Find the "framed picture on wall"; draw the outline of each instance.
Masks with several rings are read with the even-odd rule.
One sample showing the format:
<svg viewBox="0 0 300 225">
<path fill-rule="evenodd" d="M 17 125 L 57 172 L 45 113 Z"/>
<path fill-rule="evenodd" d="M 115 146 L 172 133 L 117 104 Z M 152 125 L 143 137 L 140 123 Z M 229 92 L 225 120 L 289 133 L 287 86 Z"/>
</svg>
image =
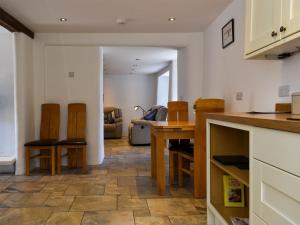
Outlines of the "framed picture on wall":
<svg viewBox="0 0 300 225">
<path fill-rule="evenodd" d="M 222 27 L 222 46 L 224 50 L 227 46 L 228 46 L 234 42 L 234 19 L 231 19 L 227 24 Z"/>
</svg>

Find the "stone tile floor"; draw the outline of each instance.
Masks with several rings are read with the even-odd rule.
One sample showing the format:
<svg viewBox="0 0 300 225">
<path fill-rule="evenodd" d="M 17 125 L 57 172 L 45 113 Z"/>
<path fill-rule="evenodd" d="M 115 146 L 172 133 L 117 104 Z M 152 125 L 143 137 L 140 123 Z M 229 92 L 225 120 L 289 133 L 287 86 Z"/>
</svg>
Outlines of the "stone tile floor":
<svg viewBox="0 0 300 225">
<path fill-rule="evenodd" d="M 88 174 L 83 175 L 75 171 L 65 170 L 61 176 L 49 176 L 39 171 L 29 177 L 23 176 L 0 176 L 0 225 L 7 225 L 90 225 L 206 225 L 206 209 L 205 200 L 194 199 L 192 195 L 192 184 L 187 179 L 185 188 L 169 187 L 166 196 L 159 196 L 156 192 L 155 182 L 150 175 L 150 146 L 137 147 L 129 146 L 126 139 L 121 140 L 105 140 L 105 147 L 106 156 L 104 163 L 100 166 L 90 167 Z"/>
</svg>

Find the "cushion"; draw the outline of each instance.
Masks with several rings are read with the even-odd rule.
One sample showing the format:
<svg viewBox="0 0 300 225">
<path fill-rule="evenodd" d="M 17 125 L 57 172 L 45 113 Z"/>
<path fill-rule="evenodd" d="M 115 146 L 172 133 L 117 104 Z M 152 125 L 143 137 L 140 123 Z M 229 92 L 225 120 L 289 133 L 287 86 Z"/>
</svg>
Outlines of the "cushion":
<svg viewBox="0 0 300 225">
<path fill-rule="evenodd" d="M 157 109 L 155 109 L 151 111 L 146 114 L 143 118 L 145 120 L 154 121 L 155 120 L 156 112 L 157 114 Z"/>
<path fill-rule="evenodd" d="M 67 139 L 65 140 L 64 140 L 57 142 L 57 145 L 65 146 L 68 145 L 87 145 L 87 143 L 85 139 Z"/>
<path fill-rule="evenodd" d="M 24 144 L 24 146 L 28 147 L 33 146 L 55 146 L 57 142 L 57 140 L 51 139 L 47 140 L 38 140 L 29 142 Z"/>
</svg>

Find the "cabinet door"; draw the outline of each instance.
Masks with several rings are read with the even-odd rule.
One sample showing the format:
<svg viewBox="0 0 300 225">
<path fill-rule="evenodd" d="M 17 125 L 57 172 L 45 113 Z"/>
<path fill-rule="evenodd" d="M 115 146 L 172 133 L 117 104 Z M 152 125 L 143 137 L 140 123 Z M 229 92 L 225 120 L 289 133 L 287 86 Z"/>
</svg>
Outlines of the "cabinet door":
<svg viewBox="0 0 300 225">
<path fill-rule="evenodd" d="M 253 212 L 269 225 L 296 225 L 300 224 L 300 191 L 300 178 L 284 171 L 254 159 L 253 164 Z"/>
<path fill-rule="evenodd" d="M 282 28 L 281 32 L 285 38 L 290 35 L 291 35 L 300 31 L 300 1 L 298 0 L 283 0 L 283 17 Z"/>
<path fill-rule="evenodd" d="M 246 47 L 245 51 L 247 55 L 248 54 L 260 49 L 273 43 L 281 39 L 281 34 L 279 30 L 281 24 L 282 0 L 246 0 L 246 26 L 245 41 Z"/>
</svg>

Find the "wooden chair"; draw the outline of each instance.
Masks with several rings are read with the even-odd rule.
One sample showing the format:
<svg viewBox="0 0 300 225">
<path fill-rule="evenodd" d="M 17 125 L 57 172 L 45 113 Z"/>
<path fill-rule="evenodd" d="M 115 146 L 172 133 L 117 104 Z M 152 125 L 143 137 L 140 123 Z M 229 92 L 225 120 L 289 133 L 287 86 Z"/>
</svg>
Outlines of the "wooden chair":
<svg viewBox="0 0 300 225">
<path fill-rule="evenodd" d="M 277 103 L 275 106 L 275 111 L 278 112 L 287 113 L 291 113 L 291 109 L 292 107 L 291 103 Z"/>
<path fill-rule="evenodd" d="M 170 140 L 169 141 L 169 171 L 170 185 L 173 185 L 178 172 L 178 152 L 180 149 L 182 145 L 187 145 L 189 144 L 189 140 L 180 140 L 172 139 Z M 172 102 L 168 102 L 168 121 L 188 121 L 189 118 L 188 113 L 188 102 L 182 101 L 170 101 Z"/>
<path fill-rule="evenodd" d="M 189 146 L 185 148 L 181 148 L 181 151 L 178 152 L 178 180 L 179 186 L 183 186 L 183 179 L 185 174 L 192 176 L 198 176 L 206 178 L 206 119 L 203 113 L 214 112 L 224 112 L 224 99 L 200 99 L 195 102 L 194 107 L 196 115 L 195 125 L 195 134 L 194 147 Z M 193 165 L 191 165 L 196 157 L 201 159 L 200 167 L 196 169 Z M 206 188 L 206 179 L 202 179 L 200 184 L 194 184 L 201 186 L 202 190 Z M 198 151 L 194 151 L 195 147 L 199 148 Z"/>
<path fill-rule="evenodd" d="M 68 158 L 69 167 L 82 167 L 82 171 L 83 173 L 87 172 L 87 154 L 86 149 L 87 143 L 85 138 L 86 126 L 86 104 L 78 103 L 73 103 L 68 105 L 68 120 L 67 135 L 67 139 L 57 143 L 57 174 L 61 174 L 61 168 L 62 148 L 67 148 L 67 153 L 66 155 Z"/>
<path fill-rule="evenodd" d="M 43 159 L 47 161 L 51 160 L 51 174 L 55 176 L 55 152 L 56 144 L 58 140 L 59 136 L 60 118 L 60 108 L 59 104 L 42 104 L 41 109 L 42 113 L 41 117 L 40 136 L 40 140 L 33 141 L 25 143 L 26 159 L 26 175 L 29 176 L 30 174 L 30 160 L 36 158 Z M 40 154 L 31 155 L 31 151 L 35 151 L 40 150 Z M 47 167 L 49 166 L 44 166 Z"/>
</svg>

